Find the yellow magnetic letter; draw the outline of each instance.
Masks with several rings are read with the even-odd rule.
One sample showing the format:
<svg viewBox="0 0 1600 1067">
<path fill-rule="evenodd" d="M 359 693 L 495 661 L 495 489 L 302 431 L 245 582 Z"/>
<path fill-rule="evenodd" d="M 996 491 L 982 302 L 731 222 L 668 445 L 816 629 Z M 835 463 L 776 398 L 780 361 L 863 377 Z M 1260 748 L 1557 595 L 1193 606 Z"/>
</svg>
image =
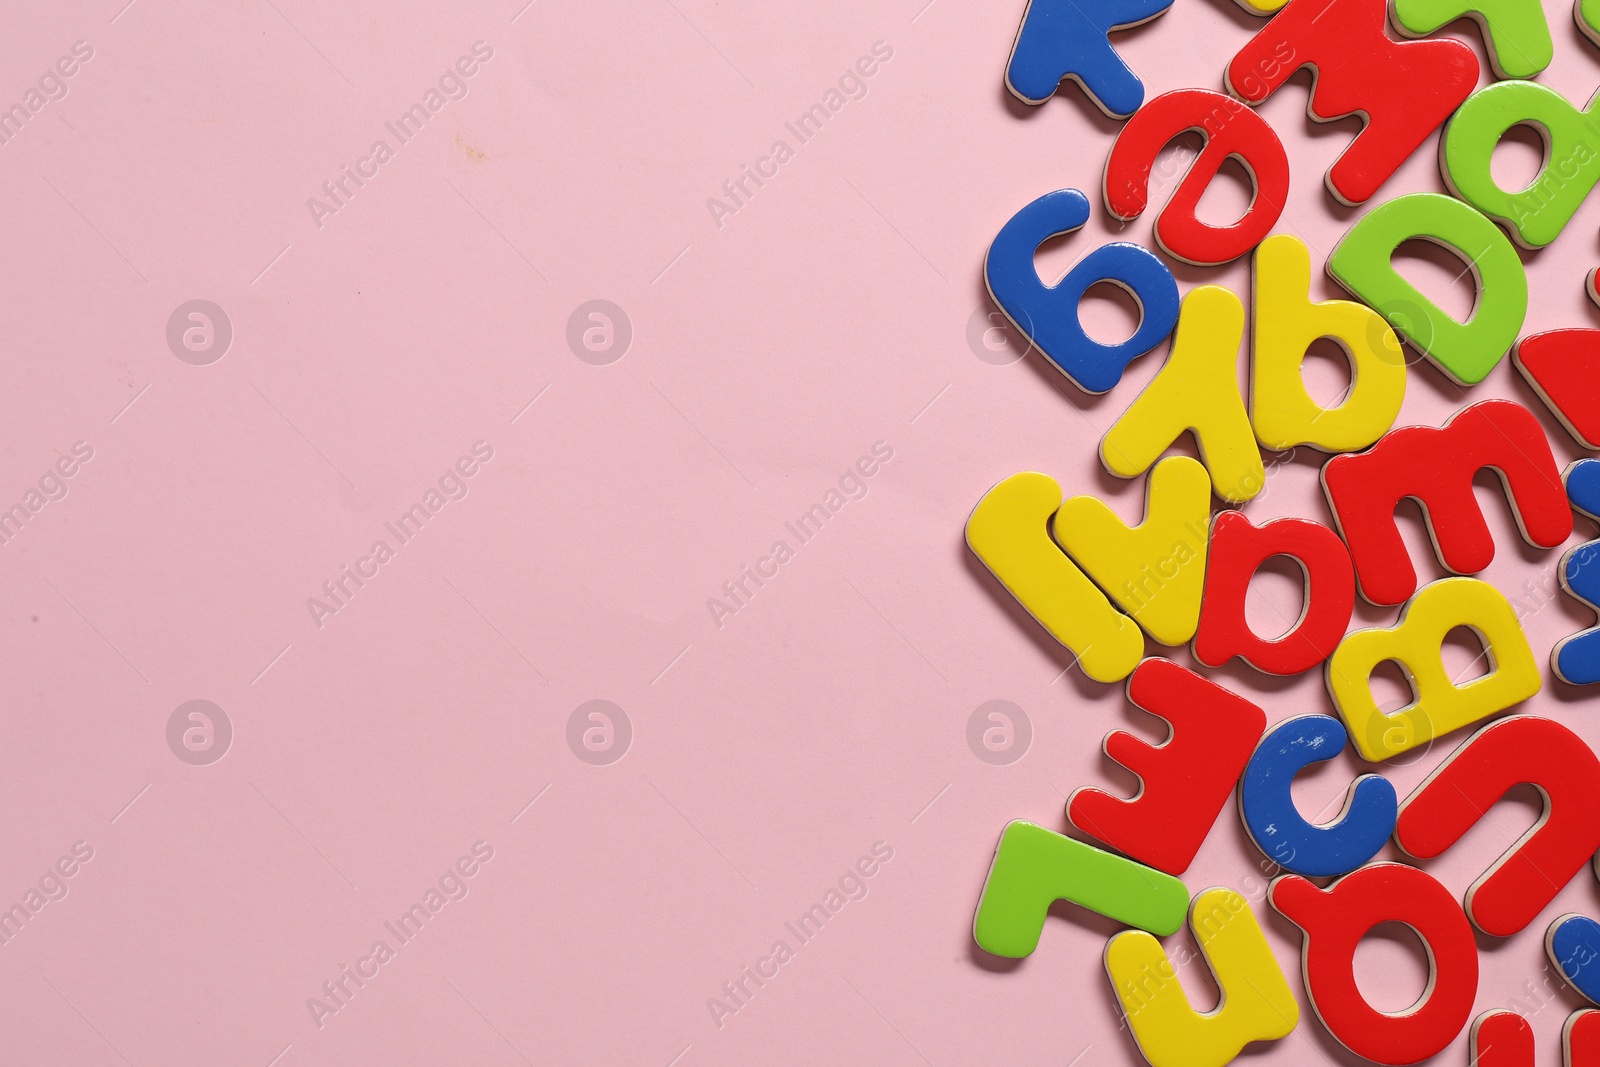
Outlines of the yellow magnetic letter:
<svg viewBox="0 0 1600 1067">
<path fill-rule="evenodd" d="M 1536 694 L 1541 686 L 1540 672 L 1511 603 L 1491 585 L 1475 578 L 1453 577 L 1431 583 L 1412 596 L 1395 628 L 1358 630 L 1347 635 L 1327 663 L 1327 685 L 1357 748 L 1368 761 L 1381 761 L 1450 732 L 1486 718 Z M 1458 687 L 1449 676 L 1441 659 L 1441 647 L 1448 632 L 1462 625 L 1474 631 L 1486 647 L 1490 673 Z M 1397 663 L 1409 678 L 1416 697 L 1413 704 L 1387 715 L 1375 703 L 1370 684 L 1371 672 L 1388 659 Z"/>
<path fill-rule="evenodd" d="M 1110 473 L 1128 479 L 1145 472 L 1185 431 L 1192 431 L 1217 496 L 1238 504 L 1252 499 L 1264 485 L 1265 472 L 1237 380 L 1238 355 L 1244 327 L 1244 309 L 1237 296 L 1225 288 L 1209 285 L 1196 288 L 1184 297 L 1168 360 L 1153 380 L 1101 440 L 1101 458 Z"/>
<path fill-rule="evenodd" d="M 1213 888 L 1196 895 L 1189 922 L 1222 995 L 1218 1007 L 1210 1013 L 1196 1013 L 1178 982 L 1176 970 L 1155 937 L 1142 931 L 1127 931 L 1111 938 L 1105 952 L 1105 965 L 1139 1049 L 1153 1067 L 1221 1067 L 1235 1059 L 1249 1042 L 1279 1040 L 1294 1029 L 1299 1019 L 1298 1005 L 1246 899 L 1226 888 Z"/>
<path fill-rule="evenodd" d="M 1118 681 L 1130 674 L 1143 655 L 1143 635 L 1133 621 L 1113 608 L 1103 593 L 1075 566 L 1049 536 L 1050 518 L 1063 504 L 1060 485 L 1044 474 L 1028 472 L 1007 477 L 984 496 L 969 518 L 966 529 L 967 544 L 1009 592 L 1061 643 L 1076 653 L 1086 674 L 1102 682 Z"/>
<path fill-rule="evenodd" d="M 1056 513 L 1052 528 L 1058 542 L 1097 584 L 1155 640 L 1170 647 L 1186 644 L 1196 633 L 1203 589 L 1210 518 L 1210 483 L 1204 467 L 1187 456 L 1173 456 L 1158 463 L 1149 475 L 1145 521 L 1130 529 L 1100 499 L 1077 495 L 1065 501 Z"/>
<path fill-rule="evenodd" d="M 1404 400 L 1407 372 L 1401 345 L 1391 326 L 1374 310 L 1349 300 L 1309 301 L 1310 259 L 1305 244 L 1291 235 L 1271 235 L 1257 247 L 1254 264 L 1254 345 L 1252 365 L 1251 415 L 1257 440 L 1269 450 L 1284 451 L 1304 444 L 1326 452 L 1358 451 L 1373 444 L 1392 427 Z M 1347 399 L 1336 407 L 1322 408 L 1307 394 L 1302 375 L 1302 363 L 1311 343 L 1323 337 L 1336 341 L 1351 359 L 1352 380 Z"/>
</svg>

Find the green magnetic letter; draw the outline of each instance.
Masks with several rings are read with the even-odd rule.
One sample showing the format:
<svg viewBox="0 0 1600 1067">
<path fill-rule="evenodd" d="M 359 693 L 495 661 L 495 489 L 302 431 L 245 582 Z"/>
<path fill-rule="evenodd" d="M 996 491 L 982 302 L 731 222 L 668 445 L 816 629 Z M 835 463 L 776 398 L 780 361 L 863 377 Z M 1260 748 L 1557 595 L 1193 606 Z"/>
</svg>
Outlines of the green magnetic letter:
<svg viewBox="0 0 1600 1067">
<path fill-rule="evenodd" d="M 1441 162 L 1447 184 L 1457 195 L 1490 217 L 1511 227 L 1520 244 L 1534 249 L 1548 245 L 1558 236 L 1600 178 L 1600 154 L 1596 150 L 1596 130 L 1590 125 L 1593 111 L 1579 111 L 1555 91 L 1533 82 L 1497 82 L 1475 93 L 1455 112 L 1441 140 Z M 1498 143 L 1510 129 L 1523 123 L 1539 130 L 1547 145 L 1546 161 L 1535 180 L 1519 192 L 1507 192 L 1498 186 L 1491 175 L 1491 157 Z"/>
<path fill-rule="evenodd" d="M 1527 310 L 1528 289 L 1523 265 L 1509 239 L 1493 222 L 1461 200 L 1435 193 L 1412 193 L 1395 198 L 1369 212 L 1351 227 L 1327 261 L 1328 273 L 1359 300 L 1379 312 L 1402 337 L 1460 385 L 1472 385 L 1484 379 L 1515 343 Z M 1465 323 L 1455 321 L 1396 272 L 1392 263 L 1393 253 L 1405 240 L 1423 239 L 1452 250 L 1474 274 L 1477 292 L 1476 307 Z"/>
<path fill-rule="evenodd" d="M 1550 31 L 1539 0 L 1394 0 L 1391 7 L 1398 30 L 1407 37 L 1427 37 L 1459 17 L 1471 15 L 1482 30 L 1490 62 L 1498 78 L 1531 78 L 1549 66 L 1553 53 Z"/>
<path fill-rule="evenodd" d="M 1057 899 L 1068 900 L 1118 921 L 1163 937 L 1175 932 L 1183 925 L 1189 897 L 1183 883 L 1175 877 L 1024 821 L 1013 821 L 1005 827 L 983 890 L 974 923 L 974 938 L 980 947 L 994 954 L 1011 958 L 1027 957 L 1037 946 L 1049 906 Z"/>
<path fill-rule="evenodd" d="M 1574 19 L 1578 27 L 1591 42 L 1600 45 L 1600 0 L 1575 0 L 1573 9 Z"/>
</svg>

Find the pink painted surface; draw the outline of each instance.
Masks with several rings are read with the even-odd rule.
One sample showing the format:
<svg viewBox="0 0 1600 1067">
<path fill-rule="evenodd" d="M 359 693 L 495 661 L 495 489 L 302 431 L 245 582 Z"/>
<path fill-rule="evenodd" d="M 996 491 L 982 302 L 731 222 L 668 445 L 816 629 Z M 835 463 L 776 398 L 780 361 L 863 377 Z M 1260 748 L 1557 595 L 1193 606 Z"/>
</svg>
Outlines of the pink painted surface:
<svg viewBox="0 0 1600 1067">
<path fill-rule="evenodd" d="M 998 366 L 968 348 L 986 243 L 1015 209 L 1068 184 L 1095 194 L 1114 129 L 1075 89 L 1028 110 L 1001 87 L 1022 4 L 577 2 L 323 5 L 299 0 L 67 0 L 14 13 L 0 47 L 0 99 L 19 99 L 80 40 L 94 53 L 0 151 L 5 417 L 0 426 L 0 496 L 9 508 L 81 440 L 94 454 L 1 551 L 0 670 L 6 696 L 0 794 L 0 902 L 20 901 L 78 841 L 93 852 L 0 950 L 8 1064 L 984 1063 L 1136 1063 L 1099 962 L 1110 924 L 1062 911 L 1027 962 L 1001 969 L 972 946 L 971 913 L 1000 827 L 1018 816 L 1061 828 L 1063 796 L 1078 786 L 1132 787 L 1098 752 L 1102 734 L 1141 719 L 1018 613 L 964 549 L 961 526 L 983 491 L 1006 474 L 1036 468 L 1135 517 L 1144 490 L 1101 472 L 1094 445 L 1162 358 L 1141 359 L 1108 397 L 1079 396 L 1036 357 Z M 1152 92 L 1220 84 L 1223 64 L 1259 23 L 1224 0 L 1189 0 L 1117 41 Z M 1261 108 L 1289 147 L 1294 180 L 1284 223 L 1311 243 L 1318 266 L 1353 218 L 1321 186 L 1357 123 L 1308 124 L 1304 74 Z M 1596 257 L 1600 202 L 1589 202 L 1553 248 L 1530 256 L 1529 331 L 1596 324 L 1581 285 Z M 1537 656 L 1589 617 L 1553 589 L 1556 554 L 1523 550 L 1503 506 L 1483 492 L 1501 548 L 1488 577 L 1522 603 Z M 1431 869 L 1457 894 L 1532 819 L 1529 804 L 1506 803 Z M 1538 925 L 1505 944 L 1484 943 L 1483 1009 L 1547 982 Z M 1229 809 L 1184 880 L 1260 894 L 1256 853 Z M 980 762 L 964 738 L 974 708 L 1012 700 L 1032 721 L 1032 750 L 1009 767 Z M 222 360 L 191 366 L 168 349 L 168 316 L 197 297 L 225 309 L 234 337 Z M 568 349 L 568 316 L 594 298 L 625 308 L 634 336 L 623 359 L 594 366 Z M 223 708 L 234 734 L 225 759 L 192 766 L 168 748 L 168 717 L 195 698 Z M 568 748 L 568 717 L 595 698 L 623 708 L 633 731 L 624 759 L 595 766 Z M 1376 937 L 1358 960 L 1375 1003 L 1397 1010 L 1422 989 L 1417 952 Z M 1278 682 L 1241 667 L 1211 673 L 1282 717 L 1332 708 L 1318 673 Z M 1249 515 L 1326 517 L 1312 455 L 1278 465 Z M 1600 57 L 1553 4 L 1556 61 L 1541 81 L 1585 101 Z M 880 841 L 893 854 L 807 944 L 786 929 Z M 880 443 L 893 454 L 809 543 L 785 530 Z M 807 144 L 786 129 L 878 43 L 892 54 Z M 478 443 L 493 453 L 406 544 L 387 530 Z M 720 1028 L 706 1003 L 782 939 L 793 956 Z M 1403 421 L 1437 424 L 1467 399 L 1429 366 L 1412 374 Z M 706 201 L 784 139 L 792 154 L 738 212 L 716 220 Z M 782 539 L 793 554 L 719 627 L 706 603 Z M 493 56 L 444 83 L 438 111 L 404 144 L 386 129 L 481 40 Z M 1350 1061 L 1309 1014 L 1266 1062 Z M 1150 214 L 1118 232 L 1101 210 L 1085 232 L 1043 258 L 1056 271 L 1112 235 L 1148 241 Z M 1536 407 L 1564 461 L 1575 449 L 1506 362 L 1469 397 L 1507 396 Z M 1600 741 L 1580 693 L 1553 683 L 1528 706 Z M 377 571 L 319 626 L 306 603 L 346 566 Z M 1300 783 L 1308 813 L 1338 797 L 1358 764 L 1343 757 Z M 1533 1023 L 1547 1058 L 1574 997 L 1542 990 Z M 1441 187 L 1431 140 L 1383 193 Z M 370 175 L 319 220 L 306 205 L 346 164 Z M 370 975 L 319 1020 L 306 1004 L 347 966 Z M 439 910 L 405 943 L 386 928 L 444 880 Z M 1262 920 L 1298 992 L 1298 935 L 1275 915 Z M 1297 609 L 1286 582 L 1260 580 L 1257 620 Z M 1547 912 L 1600 907 L 1586 873 Z M 1176 273 L 1246 291 L 1245 266 Z M 1443 754 L 1439 749 L 1392 773 L 1404 795 Z M 1424 577 L 1438 574 L 1415 524 L 1406 531 Z M 1243 200 L 1221 187 L 1206 207 L 1220 221 Z M 1198 1004 L 1212 996 L 1197 963 L 1183 972 Z M 362 964 L 380 939 L 393 958 Z"/>
</svg>

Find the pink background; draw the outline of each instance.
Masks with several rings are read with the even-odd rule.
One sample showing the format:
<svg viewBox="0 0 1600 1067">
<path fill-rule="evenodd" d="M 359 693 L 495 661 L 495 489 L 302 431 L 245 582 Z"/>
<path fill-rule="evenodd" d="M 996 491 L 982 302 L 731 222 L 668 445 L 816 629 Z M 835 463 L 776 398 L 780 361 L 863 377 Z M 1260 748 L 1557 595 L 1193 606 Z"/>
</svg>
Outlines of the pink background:
<svg viewBox="0 0 1600 1067">
<path fill-rule="evenodd" d="M 8 507 L 80 439 L 95 456 L 1 553 L 0 664 L 8 710 L 0 753 L 0 903 L 18 900 L 78 840 L 95 855 L 0 953 L 6 1062 L 36 1064 L 667 1063 L 1137 1063 L 1099 963 L 1110 924 L 1062 907 L 1031 959 L 1002 967 L 972 946 L 971 915 L 1000 828 L 1019 816 L 1061 829 L 1063 795 L 1083 784 L 1134 785 L 1098 753 L 1108 729 L 1152 727 L 1027 620 L 965 551 L 961 528 L 981 493 L 1012 472 L 1038 468 L 1136 518 L 1144 492 L 1099 470 L 1096 440 L 1160 365 L 1160 353 L 1137 362 L 1113 395 L 1083 397 L 1035 355 L 1006 366 L 980 360 L 967 343 L 987 242 L 1017 208 L 1058 186 L 1097 191 L 1115 129 L 1073 88 L 1032 110 L 1007 97 L 1001 78 L 1023 5 L 946 0 L 784 5 L 686 0 L 319 4 L 301 0 L 66 0 L 16 13 L 0 43 L 0 99 L 18 99 L 80 39 L 95 55 L 0 153 L 5 419 L 0 421 L 0 500 Z M 1188 0 L 1117 42 L 1153 92 L 1220 85 L 1224 62 L 1260 23 L 1225 0 Z M 1321 186 L 1357 123 L 1308 124 L 1305 73 L 1261 108 L 1288 145 L 1294 170 L 1286 221 L 1324 258 L 1353 218 Z M 344 609 L 318 629 L 305 604 L 480 439 L 495 457 Z M 319 229 L 305 205 L 479 39 L 495 51 L 454 100 Z M 319 1029 L 305 1006 L 478 840 L 495 849 L 469 886 Z M 878 440 L 894 459 L 735 616 L 714 626 L 706 601 L 769 549 Z M 1526 625 L 1538 657 L 1590 616 L 1552 588 L 1557 554 L 1526 550 L 1486 480 L 1483 494 L 1501 549 L 1488 578 L 1533 608 Z M 1600 213 L 1592 201 L 1530 268 L 1528 331 L 1597 324 L 1582 294 Z M 1247 890 L 1298 992 L 1298 935 L 1260 905 L 1259 860 L 1230 808 L 1184 881 Z M 1013 700 L 1032 719 L 1032 750 L 1010 767 L 980 763 L 964 740 L 968 716 L 989 699 Z M 1540 925 L 1484 947 L 1481 1009 L 1546 980 Z M 1503 804 L 1432 870 L 1457 894 L 1534 816 L 1526 799 Z M 223 306 L 235 337 L 219 363 L 192 367 L 166 347 L 167 316 L 193 297 Z M 191 767 L 167 748 L 167 717 L 191 698 L 223 707 L 236 734 L 224 760 Z M 567 316 L 595 297 L 624 307 L 635 337 L 620 362 L 590 366 L 567 348 Z M 1421 953 L 1402 939 L 1370 938 L 1357 961 L 1375 1003 L 1396 1010 L 1422 989 Z M 624 708 L 635 735 L 623 760 L 593 767 L 568 750 L 567 717 L 597 697 Z M 894 856 L 809 945 L 784 930 L 879 840 Z M 1216 676 L 1282 717 L 1332 709 L 1319 672 L 1277 682 L 1239 666 Z M 810 144 L 784 130 L 880 40 L 894 55 Z M 1581 103 L 1600 60 L 1559 3 L 1549 5 L 1557 59 L 1541 80 Z M 1279 465 L 1248 515 L 1325 517 L 1312 456 Z M 705 202 L 782 137 L 795 156 L 719 229 Z M 720 1029 L 706 1003 L 782 938 L 796 956 Z M 1468 399 L 1431 367 L 1416 367 L 1401 421 L 1436 424 Z M 1352 1062 L 1306 1011 L 1298 1031 L 1261 1054 L 1271 1062 Z M 1564 462 L 1575 448 L 1505 362 L 1471 397 L 1511 396 L 1539 411 Z M 1307 814 L 1335 801 L 1359 766 L 1348 756 L 1306 777 L 1297 791 Z M 1600 741 L 1577 692 L 1553 683 L 1527 706 Z M 1115 233 L 1101 209 L 1087 230 L 1041 258 L 1055 272 Z M 1252 614 L 1263 625 L 1297 607 L 1287 579 L 1262 576 Z M 1432 140 L 1383 190 L 1441 189 Z M 1532 1017 L 1547 1060 L 1573 994 Z M 1586 873 L 1546 913 L 1600 908 Z M 1404 795 L 1456 738 L 1391 776 Z M 1246 267 L 1175 272 L 1247 291 Z M 1205 213 L 1229 219 L 1244 193 L 1219 183 Z M 1421 262 L 1407 269 L 1440 294 L 1455 271 Z M 1415 522 L 1406 531 L 1423 575 L 1438 573 Z M 1212 997 L 1198 963 L 1183 972 L 1198 1004 Z M 1114 331 L 1124 312 L 1096 301 L 1096 329 Z M 1314 372 L 1325 397 L 1340 389 L 1330 364 Z M 1121 235 L 1149 242 L 1149 215 Z M 1518 144 L 1506 172 L 1535 165 Z"/>
</svg>

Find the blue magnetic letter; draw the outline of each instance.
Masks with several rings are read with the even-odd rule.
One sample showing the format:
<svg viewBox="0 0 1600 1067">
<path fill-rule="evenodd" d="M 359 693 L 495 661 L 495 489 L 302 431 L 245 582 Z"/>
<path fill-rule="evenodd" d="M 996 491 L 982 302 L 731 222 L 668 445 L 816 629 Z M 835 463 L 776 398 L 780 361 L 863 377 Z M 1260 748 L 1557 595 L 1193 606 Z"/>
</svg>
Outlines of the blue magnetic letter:
<svg viewBox="0 0 1600 1067">
<path fill-rule="evenodd" d="M 1592 1002 L 1600 1004 L 1600 924 L 1593 919 L 1575 914 L 1560 916 L 1550 927 L 1546 936 L 1547 955 L 1566 980 L 1581 994 Z"/>
<path fill-rule="evenodd" d="M 985 278 L 991 296 L 1009 318 L 1051 362 L 1084 391 L 1102 394 L 1117 385 L 1128 363 L 1159 345 L 1175 328 L 1180 307 L 1177 285 L 1169 269 L 1148 249 L 1133 243 L 1110 243 L 1087 254 L 1055 287 L 1043 284 L 1033 262 L 1038 247 L 1049 238 L 1080 229 L 1090 217 L 1090 206 L 1082 192 L 1065 188 L 1040 197 L 1011 218 L 992 242 L 985 261 Z M 1079 319 L 1079 303 L 1088 287 L 1107 280 L 1127 290 L 1141 307 L 1141 320 L 1132 337 L 1109 346 L 1089 338 Z"/>
<path fill-rule="evenodd" d="M 1600 627 L 1595 627 L 1565 638 L 1556 645 L 1552 653 L 1552 665 L 1557 675 L 1570 684 L 1591 684 L 1600 681 Z M 1600 612 L 1600 541 L 1590 541 L 1567 552 L 1560 562 L 1559 573 L 1562 584 L 1568 593 Z M 1600 459 L 1583 459 L 1571 465 L 1566 472 L 1566 488 L 1574 509 L 1592 518 L 1600 518 Z"/>
<path fill-rule="evenodd" d="M 1006 72 L 1006 85 L 1013 94 L 1029 104 L 1040 104 L 1052 95 L 1063 78 L 1077 80 L 1094 103 L 1112 117 L 1127 118 L 1143 104 L 1144 86 L 1108 41 L 1108 33 L 1153 19 L 1167 10 L 1174 0 L 1029 0 Z"/>
<path fill-rule="evenodd" d="M 1336 822 L 1323 825 L 1310 824 L 1298 813 L 1291 796 L 1291 785 L 1296 774 L 1308 765 L 1330 760 L 1345 748 L 1348 734 L 1340 720 L 1324 715 L 1308 715 L 1289 719 L 1265 734 L 1241 777 L 1240 804 L 1245 828 L 1260 850 L 1282 867 L 1301 876 L 1339 876 L 1355 870 L 1374 856 L 1395 828 L 1398 809 L 1396 790 L 1385 778 L 1375 774 L 1361 775 L 1349 790 L 1344 811 Z"/>
</svg>

